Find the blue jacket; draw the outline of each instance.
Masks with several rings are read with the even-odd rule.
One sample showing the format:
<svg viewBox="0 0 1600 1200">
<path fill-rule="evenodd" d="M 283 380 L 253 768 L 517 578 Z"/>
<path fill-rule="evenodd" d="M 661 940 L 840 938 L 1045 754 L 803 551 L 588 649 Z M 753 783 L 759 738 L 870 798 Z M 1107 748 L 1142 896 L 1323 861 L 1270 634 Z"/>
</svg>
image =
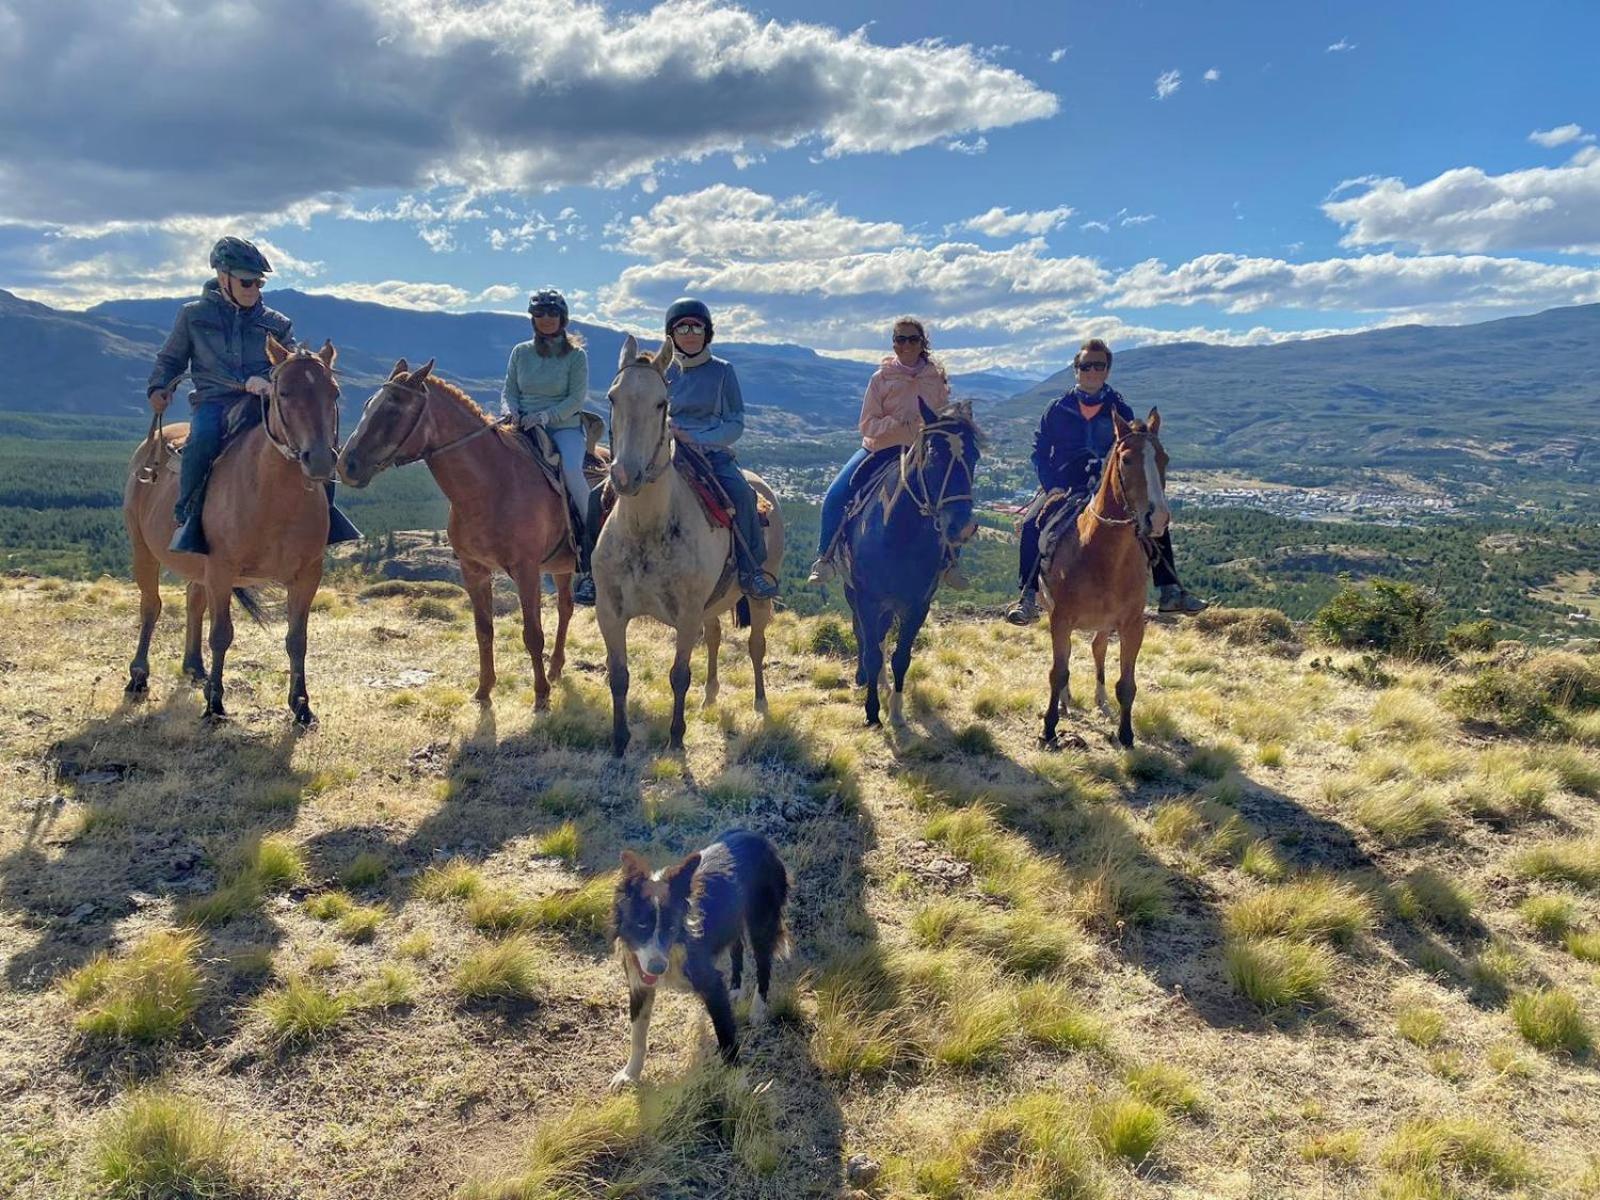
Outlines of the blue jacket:
<svg viewBox="0 0 1600 1200">
<path fill-rule="evenodd" d="M 182 305 L 168 339 L 159 352 L 147 384 L 147 392 L 167 387 L 187 369 L 196 388 L 190 403 L 233 400 L 245 395 L 244 383 L 250 376 L 268 377 L 272 367 L 266 356 L 266 338 L 269 333 L 287 347 L 293 345 L 290 319 L 259 301 L 249 309 L 237 309 L 221 292 L 216 278 L 206 281 L 200 298 Z"/>
<path fill-rule="evenodd" d="M 664 374 L 669 388 L 669 412 L 673 424 L 703 445 L 727 449 L 741 436 L 744 428 L 744 410 L 741 391 L 734 369 L 726 360 L 711 357 L 700 364 L 684 368 L 676 358 Z"/>
<path fill-rule="evenodd" d="M 1107 385 L 1093 398 L 1075 388 L 1053 402 L 1044 414 L 1034 441 L 1032 460 L 1042 487 L 1080 493 L 1090 492 L 1097 486 L 1102 466 L 1115 440 L 1113 409 L 1130 423 L 1134 418 L 1133 412 L 1116 391 Z M 1079 400 L 1100 400 L 1104 404 L 1093 420 L 1085 420 L 1079 408 Z"/>
</svg>

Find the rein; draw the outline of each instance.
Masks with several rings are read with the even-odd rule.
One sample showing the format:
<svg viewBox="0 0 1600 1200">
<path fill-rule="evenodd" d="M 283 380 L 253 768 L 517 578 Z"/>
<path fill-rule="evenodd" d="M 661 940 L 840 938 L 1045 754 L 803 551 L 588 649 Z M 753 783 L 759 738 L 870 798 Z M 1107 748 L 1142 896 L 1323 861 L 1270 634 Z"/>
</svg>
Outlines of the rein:
<svg viewBox="0 0 1600 1200">
<path fill-rule="evenodd" d="M 284 366 L 301 356 L 297 355 L 285 359 L 271 369 L 268 379 L 270 386 L 268 395 L 258 399 L 261 408 L 263 433 L 267 440 L 287 462 L 299 465 L 302 453 L 289 442 L 287 432 L 281 437 L 274 434 L 272 427 L 273 413 L 282 408 L 279 393 L 280 374 Z M 334 406 L 335 423 L 332 448 L 337 456 L 338 446 L 339 414 L 337 400 Z M 307 479 L 305 486 L 306 491 L 316 490 L 320 485 Z"/>
<path fill-rule="evenodd" d="M 900 460 L 900 479 L 895 496 L 891 498 L 889 507 L 893 506 L 901 493 L 909 495 L 923 518 L 935 516 L 946 504 L 972 499 L 972 475 L 960 454 L 952 455 L 936 498 L 932 495 L 926 480 L 927 459 L 923 449 L 929 432 L 942 431 L 941 422 L 922 428 L 916 449 L 909 454 L 902 454 Z M 966 478 L 967 492 L 953 495 L 948 491 L 958 463 L 962 468 Z M 918 466 L 914 474 L 908 470 L 908 458 L 917 458 Z M 921 495 L 913 484 L 913 480 L 921 487 Z"/>
<path fill-rule="evenodd" d="M 411 465 L 419 461 L 431 462 L 434 458 L 449 452 L 501 427 L 503 422 L 490 421 L 441 446 L 428 448 L 424 438 L 424 448 L 413 455 L 396 455 L 391 464 L 397 468 Z M 426 388 L 387 382 L 383 387 L 422 397 L 417 421 L 400 444 L 408 441 L 425 420 L 432 425 Z"/>
<path fill-rule="evenodd" d="M 1159 546 L 1141 527 L 1136 525 L 1136 518 L 1131 515 L 1121 519 L 1108 516 L 1096 508 L 1101 498 L 1098 492 L 1084 511 L 1095 520 L 1107 526 L 1133 526 L 1133 534 L 1148 558 L 1154 563 L 1160 554 Z M 1109 489 L 1115 502 L 1126 512 L 1130 511 L 1126 501 L 1126 488 L 1123 482 L 1120 456 L 1116 455 L 1114 446 L 1110 466 Z"/>
<path fill-rule="evenodd" d="M 672 459 L 671 452 L 662 457 L 663 448 L 668 447 L 671 439 L 670 428 L 670 413 L 663 413 L 660 435 L 643 472 L 641 486 L 651 484 L 661 477 L 671 464 Z M 608 387 L 607 392 L 609 401 L 610 392 L 621 378 L 624 371 L 629 369 L 644 368 L 656 370 L 650 362 L 635 362 L 619 370 Z M 615 438 L 613 421 L 613 445 Z"/>
</svg>

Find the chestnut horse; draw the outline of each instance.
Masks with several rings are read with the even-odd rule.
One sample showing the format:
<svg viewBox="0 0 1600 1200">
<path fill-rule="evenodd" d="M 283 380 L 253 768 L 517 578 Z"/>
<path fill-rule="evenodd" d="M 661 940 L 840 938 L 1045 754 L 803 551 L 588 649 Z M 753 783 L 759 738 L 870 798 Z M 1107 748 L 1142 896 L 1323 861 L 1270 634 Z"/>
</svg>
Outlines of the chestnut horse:
<svg viewBox="0 0 1600 1200">
<path fill-rule="evenodd" d="M 479 658 L 478 702 L 489 702 L 495 682 L 492 580 L 496 568 L 511 577 L 517 589 L 523 617 L 523 640 L 535 673 L 535 708 L 549 708 L 551 680 L 560 678 L 573 603 L 570 579 L 575 568 L 561 497 L 517 442 L 523 436 L 515 429 L 496 423 L 460 388 L 432 375 L 433 360 L 412 372 L 403 358 L 366 404 L 361 419 L 339 455 L 338 468 L 341 480 L 362 488 L 386 467 L 424 460 L 449 504 L 447 532 L 472 603 Z M 557 628 L 547 676 L 541 618 L 540 576 L 551 572 L 557 586 Z"/>
<path fill-rule="evenodd" d="M 1144 633 L 1149 558 L 1146 546 L 1165 532 L 1171 517 L 1164 490 L 1168 457 L 1159 440 L 1160 416 L 1153 407 L 1146 421 L 1129 423 L 1113 412 L 1116 435 L 1095 495 L 1076 520 L 1076 537 L 1062 538 L 1043 571 L 1053 646 L 1049 703 L 1044 722 L 1043 742 L 1054 745 L 1062 698 L 1067 692 L 1072 630 L 1094 630 L 1092 647 L 1096 669 L 1096 703 L 1106 716 L 1112 716 L 1105 689 L 1105 655 L 1110 632 L 1119 634 L 1119 679 L 1115 690 L 1121 708 L 1117 738 L 1124 747 L 1133 745 L 1132 708 L 1136 693 L 1135 668 Z"/>
<path fill-rule="evenodd" d="M 630 739 L 627 721 L 627 626 L 637 616 L 652 616 L 675 629 L 675 656 L 669 676 L 674 698 L 669 747 L 681 750 L 686 725 L 684 713 L 692 650 L 703 632 L 707 646 L 706 705 L 714 703 L 718 690 L 717 662 L 721 631 L 719 614 L 738 605 L 741 620 L 748 611 L 756 710 L 766 711 L 764 679 L 765 631 L 773 612 L 772 602 L 746 599 L 725 577 L 733 533 L 708 521 L 694 488 L 675 467 L 665 371 L 672 358 L 672 344 L 665 341 L 656 356 L 639 354 L 635 338 L 629 334 L 622 348 L 617 375 L 607 393 L 611 408 L 611 483 L 617 494 L 615 508 L 600 532 L 592 563 L 597 595 L 596 618 L 606 647 L 608 676 L 613 703 L 613 755 L 622 756 Z M 775 575 L 783 554 L 784 526 L 773 492 L 759 476 L 745 470 L 745 479 L 771 506 L 764 567 Z"/>
<path fill-rule="evenodd" d="M 338 386 L 332 374 L 337 352 L 330 341 L 316 354 L 305 348 L 290 351 L 269 335 L 265 348 L 272 367 L 261 423 L 234 439 L 215 462 L 204 499 L 203 526 L 210 553 L 201 555 L 168 550 L 177 525 L 173 515 L 180 476 L 162 465 L 168 442 L 187 435 L 186 423 L 155 429 L 135 452 L 124 494 L 124 517 L 132 544 L 134 576 L 141 593 L 141 631 L 126 692 L 140 698 L 148 692 L 150 640 L 162 607 L 159 585 L 162 566 L 188 580 L 184 673 L 204 684 L 207 718 L 224 717 L 224 660 L 233 638 L 231 603 L 236 588 L 267 581 L 279 581 L 287 586 L 288 632 L 284 643 L 290 660 L 288 703 L 298 724 L 314 724 L 304 679 L 308 614 L 322 577 L 330 511 L 324 486 L 333 476 L 338 424 Z M 208 675 L 201 649 L 202 620 L 209 609 L 212 665 Z"/>
</svg>

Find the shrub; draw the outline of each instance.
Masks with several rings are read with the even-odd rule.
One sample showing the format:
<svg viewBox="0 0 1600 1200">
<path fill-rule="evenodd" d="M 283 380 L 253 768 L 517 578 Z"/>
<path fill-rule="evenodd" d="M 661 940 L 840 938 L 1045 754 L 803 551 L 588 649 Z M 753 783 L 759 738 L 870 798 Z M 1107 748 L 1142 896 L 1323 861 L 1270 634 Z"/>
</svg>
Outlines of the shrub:
<svg viewBox="0 0 1600 1200">
<path fill-rule="evenodd" d="M 1373 650 L 1398 656 L 1423 660 L 1437 658 L 1441 648 L 1434 628 L 1441 601 L 1430 591 L 1412 584 L 1375 578 L 1365 583 L 1346 582 L 1339 592 L 1311 619 L 1310 627 L 1314 635 L 1327 644 L 1350 649 Z"/>
<path fill-rule="evenodd" d="M 1202 633 L 1221 635 L 1230 645 L 1263 647 L 1273 652 L 1292 656 L 1299 653 L 1302 647 L 1293 624 L 1287 616 L 1279 610 L 1268 608 L 1235 608 L 1216 607 L 1196 615 L 1190 623 Z"/>
<path fill-rule="evenodd" d="M 1446 633 L 1446 643 L 1449 649 L 1457 653 L 1464 653 L 1493 650 L 1498 641 L 1497 628 L 1493 620 L 1485 618 L 1477 621 L 1464 622 L 1453 627 Z"/>
<path fill-rule="evenodd" d="M 829 616 L 818 619 L 812 627 L 807 643 L 810 653 L 818 656 L 854 659 L 857 654 L 857 646 L 853 632 L 845 627 L 837 618 Z"/>
<path fill-rule="evenodd" d="M 1472 677 L 1449 688 L 1443 699 L 1447 708 L 1459 717 L 1516 733 L 1537 733 L 1556 723 L 1556 715 L 1535 681 L 1526 674 L 1501 667 L 1485 667 L 1474 673 Z"/>
</svg>

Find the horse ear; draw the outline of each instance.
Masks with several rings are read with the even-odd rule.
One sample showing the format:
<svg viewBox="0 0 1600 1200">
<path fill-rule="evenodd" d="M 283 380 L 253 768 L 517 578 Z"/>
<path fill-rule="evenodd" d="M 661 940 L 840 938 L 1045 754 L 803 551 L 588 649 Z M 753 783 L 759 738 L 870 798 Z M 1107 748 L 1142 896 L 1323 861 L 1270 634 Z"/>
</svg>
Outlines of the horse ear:
<svg viewBox="0 0 1600 1200">
<path fill-rule="evenodd" d="M 924 424 L 929 424 L 934 422 L 938 419 L 938 415 L 934 411 L 920 395 L 917 398 L 917 402 L 921 419 Z"/>
<path fill-rule="evenodd" d="M 408 374 L 410 369 L 407 361 L 403 358 L 399 358 L 394 366 L 389 377 L 390 380 L 396 379 L 403 374 Z"/>
<path fill-rule="evenodd" d="M 1115 432 L 1118 439 L 1125 438 L 1129 433 L 1131 429 L 1131 425 L 1121 416 L 1119 412 L 1113 409 L 1112 414 Z"/>
<path fill-rule="evenodd" d="M 1153 435 L 1158 435 L 1160 427 L 1161 420 L 1158 408 L 1152 407 L 1146 420 L 1146 422 L 1149 432 Z"/>
<path fill-rule="evenodd" d="M 325 367 L 332 370 L 337 358 L 337 351 L 330 339 L 326 339 L 323 347 L 317 352 L 317 356 L 321 359 Z"/>
<path fill-rule="evenodd" d="M 266 352 L 269 363 L 274 367 L 278 366 L 290 356 L 290 352 L 277 340 L 275 336 L 269 333 L 266 340 Z"/>
<path fill-rule="evenodd" d="M 664 373 L 671 362 L 673 355 L 673 344 L 670 339 L 664 339 L 661 348 L 654 357 L 652 361 L 657 371 Z"/>
<path fill-rule="evenodd" d="M 648 878 L 650 874 L 648 864 L 639 854 L 632 850 L 625 849 L 621 852 L 620 861 L 623 878 L 638 877 Z"/>
<path fill-rule="evenodd" d="M 620 352 L 618 366 L 619 371 L 633 364 L 638 355 L 638 343 L 634 336 L 629 333 L 625 339 Z"/>
<path fill-rule="evenodd" d="M 431 373 L 436 360 L 431 357 L 423 366 L 411 373 L 409 381 L 412 386 L 421 385 Z"/>
</svg>

